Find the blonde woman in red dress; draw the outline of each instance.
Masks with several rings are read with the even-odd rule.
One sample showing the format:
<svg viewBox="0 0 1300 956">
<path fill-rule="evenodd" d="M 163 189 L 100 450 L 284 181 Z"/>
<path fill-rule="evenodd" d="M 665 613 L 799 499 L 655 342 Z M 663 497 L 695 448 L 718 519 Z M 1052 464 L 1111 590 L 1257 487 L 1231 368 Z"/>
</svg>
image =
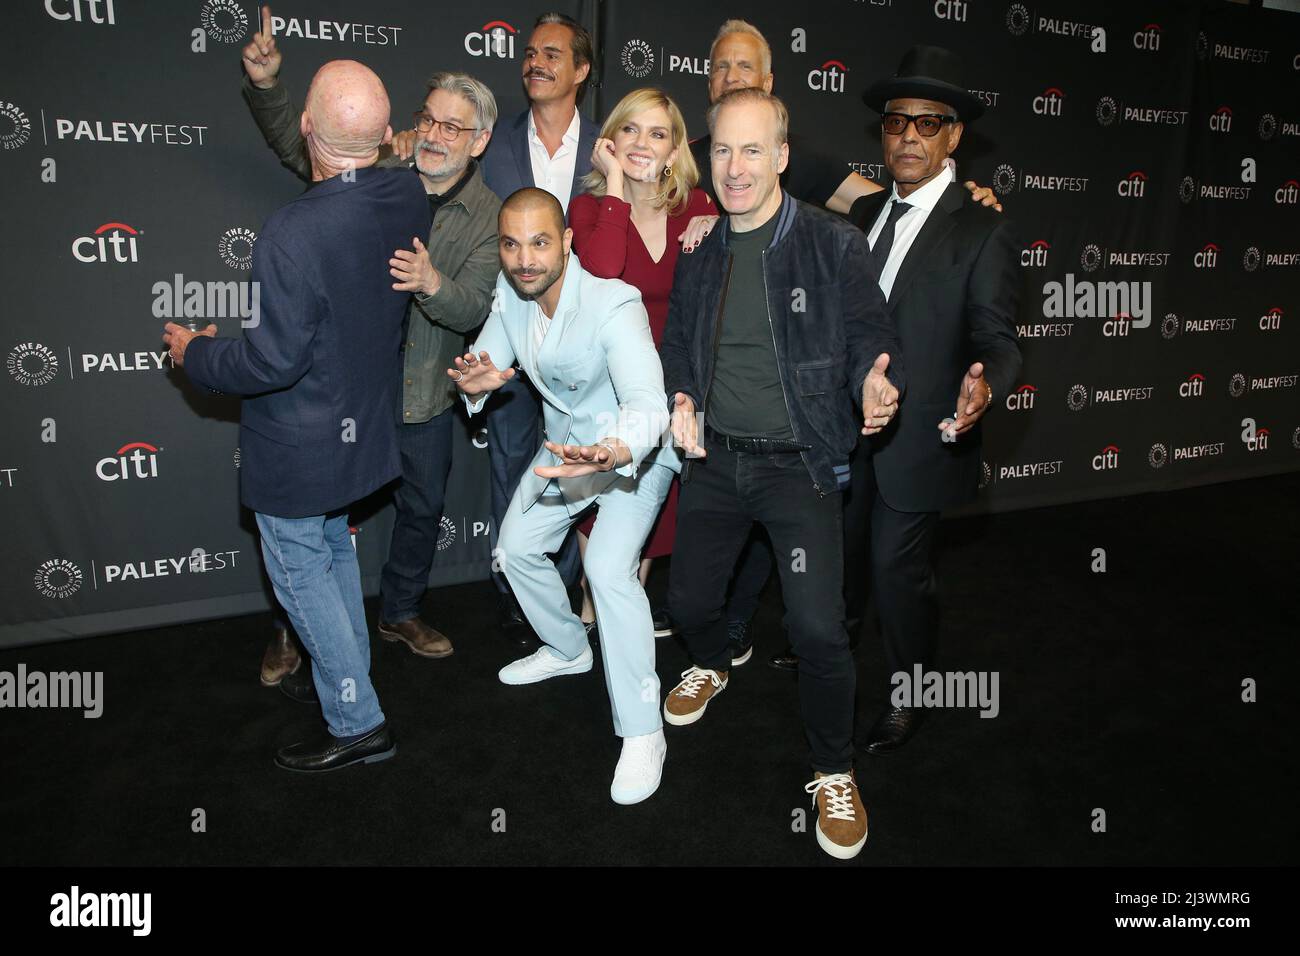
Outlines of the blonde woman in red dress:
<svg viewBox="0 0 1300 956">
<path fill-rule="evenodd" d="M 692 218 L 717 215 L 717 207 L 706 193 L 696 187 L 700 174 L 689 147 L 684 119 L 677 105 L 660 89 L 644 88 L 629 93 L 615 107 L 604 124 L 593 149 L 591 173 L 583 180 L 584 192 L 572 200 L 568 209 L 574 249 L 584 269 L 599 277 L 620 279 L 641 291 L 655 345 L 659 346 L 667 316 L 669 295 L 684 232 Z M 671 554 L 675 528 L 678 484 L 675 480 L 662 510 L 649 535 L 642 554 L 640 577 L 644 587 L 653 558 Z M 671 625 L 662 609 L 655 609 L 655 636 L 672 634 Z M 596 616 L 584 581 L 583 621 L 591 628 Z M 579 544 L 585 549 L 586 535 L 593 518 L 579 527 Z"/>
</svg>

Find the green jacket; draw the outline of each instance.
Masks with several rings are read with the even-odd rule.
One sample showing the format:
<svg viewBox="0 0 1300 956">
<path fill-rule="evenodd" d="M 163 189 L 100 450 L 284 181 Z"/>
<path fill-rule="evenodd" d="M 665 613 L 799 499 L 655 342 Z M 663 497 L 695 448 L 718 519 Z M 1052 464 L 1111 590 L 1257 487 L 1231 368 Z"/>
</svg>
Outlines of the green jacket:
<svg viewBox="0 0 1300 956">
<path fill-rule="evenodd" d="M 443 280 L 436 295 L 429 297 L 420 293 L 412 297 L 404 353 L 403 386 L 403 422 L 423 423 L 450 407 L 456 392 L 446 372 L 454 357 L 465 352 L 467 335 L 477 329 L 487 317 L 500 265 L 497 244 L 497 223 L 501 200 L 487 188 L 474 160 L 470 179 L 453 200 L 436 209 L 426 247 Z M 242 90 L 262 133 L 283 164 L 305 180 L 311 180 L 311 165 L 299 126 L 300 111 L 295 109 L 282 81 L 268 91 L 256 88 L 244 77 Z M 379 166 L 412 166 L 412 161 L 401 161 L 382 149 Z"/>
</svg>

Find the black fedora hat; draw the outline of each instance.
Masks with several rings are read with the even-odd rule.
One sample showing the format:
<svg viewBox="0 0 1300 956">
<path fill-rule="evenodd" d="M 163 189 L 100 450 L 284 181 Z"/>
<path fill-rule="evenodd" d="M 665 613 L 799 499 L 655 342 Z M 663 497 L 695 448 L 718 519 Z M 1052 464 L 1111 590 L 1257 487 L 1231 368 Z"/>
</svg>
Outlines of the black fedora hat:
<svg viewBox="0 0 1300 956">
<path fill-rule="evenodd" d="M 894 76 L 873 84 L 863 95 L 864 103 L 882 114 L 891 98 L 920 98 L 945 103 L 954 108 L 962 121 L 977 119 L 984 112 L 984 104 L 963 86 L 964 69 L 960 57 L 945 48 L 926 45 L 916 45 L 905 54 Z"/>
</svg>

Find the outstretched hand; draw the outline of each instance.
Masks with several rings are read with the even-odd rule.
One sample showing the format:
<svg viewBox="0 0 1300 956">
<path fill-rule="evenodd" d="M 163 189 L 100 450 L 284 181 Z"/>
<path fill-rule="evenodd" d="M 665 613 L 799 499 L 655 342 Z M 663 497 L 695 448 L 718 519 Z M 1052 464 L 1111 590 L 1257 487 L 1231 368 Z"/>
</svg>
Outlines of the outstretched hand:
<svg viewBox="0 0 1300 956">
<path fill-rule="evenodd" d="M 459 356 L 454 359 L 454 368 L 447 370 L 448 375 L 462 392 L 471 398 L 501 387 L 515 375 L 515 368 L 497 369 L 487 351 L 477 353 L 467 352 L 463 357 Z"/>
<path fill-rule="evenodd" d="M 991 388 L 983 377 L 984 367 L 982 363 L 977 361 L 972 364 L 964 376 L 960 385 L 958 398 L 955 406 L 957 418 L 938 423 L 938 428 L 954 439 L 968 431 L 987 412 L 991 395 Z"/>
<path fill-rule="evenodd" d="M 877 434 L 887 426 L 897 412 L 898 406 L 899 390 L 887 379 L 886 374 L 890 360 L 888 353 L 881 353 L 877 358 L 863 383 L 862 396 L 862 408 L 864 424 L 862 434 L 869 435 Z"/>
<path fill-rule="evenodd" d="M 631 460 L 631 453 L 621 441 L 612 438 L 595 445 L 562 445 L 547 440 L 544 444 L 545 448 L 560 459 L 560 464 L 534 467 L 534 473 L 545 478 L 574 478 L 598 472 L 608 472 Z"/>
</svg>

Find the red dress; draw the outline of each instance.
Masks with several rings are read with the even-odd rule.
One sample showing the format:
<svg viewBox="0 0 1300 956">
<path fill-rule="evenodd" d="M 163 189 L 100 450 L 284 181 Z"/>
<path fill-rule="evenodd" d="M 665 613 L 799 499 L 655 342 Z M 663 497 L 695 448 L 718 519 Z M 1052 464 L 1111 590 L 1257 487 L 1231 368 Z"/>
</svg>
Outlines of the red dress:
<svg viewBox="0 0 1300 956">
<path fill-rule="evenodd" d="M 677 239 L 694 216 L 718 215 L 718 209 L 708 195 L 698 188 L 693 189 L 685 209 L 678 215 L 669 215 L 666 224 L 667 241 L 661 260 L 653 260 L 631 218 L 631 204 L 613 197 L 597 197 L 588 193 L 574 197 L 569 206 L 569 225 L 573 230 L 573 246 L 584 269 L 600 278 L 618 278 L 640 290 L 648 315 L 649 324 L 656 347 L 660 345 L 666 321 L 674 271 L 682 247 Z M 678 482 L 674 481 L 664 505 L 648 537 L 643 553 L 645 559 L 671 554 L 675 530 Z M 589 535 L 594 519 L 590 518 L 579 526 L 582 533 Z"/>
</svg>

